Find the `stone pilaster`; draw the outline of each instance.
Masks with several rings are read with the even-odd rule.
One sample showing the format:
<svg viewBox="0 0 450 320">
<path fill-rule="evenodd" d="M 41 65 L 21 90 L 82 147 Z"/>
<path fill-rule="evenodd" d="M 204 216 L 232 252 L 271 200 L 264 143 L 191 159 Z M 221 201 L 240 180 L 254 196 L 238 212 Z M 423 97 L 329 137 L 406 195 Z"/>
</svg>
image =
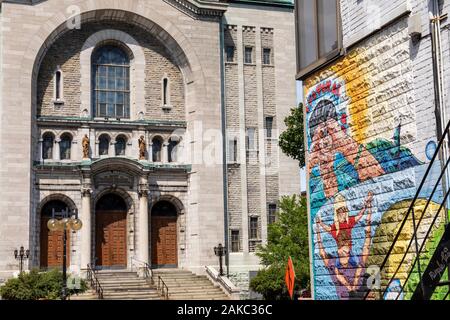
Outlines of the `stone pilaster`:
<svg viewBox="0 0 450 320">
<path fill-rule="evenodd" d="M 148 185 L 148 177 L 141 177 L 138 191 L 139 197 L 139 206 L 138 229 L 138 259 L 144 262 L 149 262 L 149 228 L 148 205 L 148 196 L 149 192 Z"/>
<path fill-rule="evenodd" d="M 81 269 L 86 269 L 87 265 L 91 263 L 91 250 L 92 246 L 91 235 L 91 195 L 92 191 L 89 185 L 84 185 L 81 191 L 81 214 L 80 218 L 83 224 L 81 231 Z"/>
</svg>

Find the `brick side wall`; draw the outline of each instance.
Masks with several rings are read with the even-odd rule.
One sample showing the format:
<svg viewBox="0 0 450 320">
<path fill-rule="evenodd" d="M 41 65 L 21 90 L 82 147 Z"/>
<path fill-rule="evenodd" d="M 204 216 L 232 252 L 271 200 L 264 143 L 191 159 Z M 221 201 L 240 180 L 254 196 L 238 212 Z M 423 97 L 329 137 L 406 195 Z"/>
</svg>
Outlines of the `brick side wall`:
<svg viewBox="0 0 450 320">
<path fill-rule="evenodd" d="M 405 16 L 360 43 L 337 61 L 317 72 L 304 81 L 304 93 L 307 137 L 308 183 L 312 252 L 314 296 L 318 299 L 358 299 L 364 297 L 369 284 L 363 276 L 380 265 L 405 214 L 420 182 L 430 158 L 430 151 L 426 146 L 435 141 L 435 128 L 430 40 L 427 36 L 417 44 L 411 42 L 408 32 L 408 20 Z M 406 289 L 400 298 L 407 299 L 412 295 L 408 285 L 417 284 L 417 275 L 411 264 L 414 254 L 408 254 L 404 263 L 400 264 L 401 255 L 391 256 L 388 269 L 382 271 L 383 279 L 393 276 L 393 268 L 399 265 L 399 272 L 390 288 L 396 285 L 405 285 Z M 424 240 L 424 236 L 432 217 L 437 213 L 443 192 L 437 191 L 426 212 L 419 230 L 419 246 Z M 412 237 L 412 221 L 409 220 L 398 246 L 398 253 L 402 253 Z M 433 243 L 443 225 L 443 213 L 440 214 L 436 229 L 426 241 L 424 255 L 432 249 Z M 436 179 L 431 178 L 425 185 L 422 197 L 426 199 Z M 416 219 L 423 213 L 424 200 L 420 199 L 416 204 Z M 432 172 L 434 176 L 440 172 L 438 162 Z M 356 10 L 351 18 L 360 19 Z M 354 1 L 342 1 L 348 5 Z M 344 12 L 344 31 L 346 25 Z"/>
</svg>

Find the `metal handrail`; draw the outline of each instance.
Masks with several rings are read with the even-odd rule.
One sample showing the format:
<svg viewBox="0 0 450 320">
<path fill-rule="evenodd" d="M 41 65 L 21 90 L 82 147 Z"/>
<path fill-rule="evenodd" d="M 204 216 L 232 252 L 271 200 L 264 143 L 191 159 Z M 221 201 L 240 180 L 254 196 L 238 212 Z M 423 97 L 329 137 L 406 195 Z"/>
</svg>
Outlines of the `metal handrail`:
<svg viewBox="0 0 450 320">
<path fill-rule="evenodd" d="M 164 299 L 168 300 L 169 298 L 169 289 L 167 285 L 166 285 L 164 281 L 161 277 L 162 276 L 158 276 L 158 284 L 157 288 L 160 293 L 164 298 Z"/>
<path fill-rule="evenodd" d="M 87 267 L 87 278 L 90 282 L 91 283 L 91 287 L 94 288 L 95 292 L 96 292 L 99 299 L 103 299 L 103 289 L 97 277 L 95 269 L 94 270 L 90 264 L 88 264 Z"/>
<path fill-rule="evenodd" d="M 132 262 L 135 261 L 143 265 L 144 277 L 146 279 L 150 279 L 152 285 L 154 282 L 153 272 L 150 266 L 147 262 L 139 260 L 133 257 L 131 257 L 131 264 L 137 266 Z"/>
<path fill-rule="evenodd" d="M 392 282 L 399 271 L 406 257 L 414 240 L 416 243 L 416 256 L 413 263 L 413 269 L 416 262 L 419 261 L 420 254 L 424 246 L 424 240 L 419 250 L 417 243 L 417 234 L 420 225 L 433 196 L 436 191 L 445 172 L 450 162 L 450 157 L 446 162 L 439 176 L 421 215 L 417 223 L 415 222 L 414 209 L 415 203 L 419 196 L 432 168 L 441 147 L 444 143 L 446 135 L 450 136 L 450 122 L 449 120 L 440 140 L 439 141 L 434 154 L 428 166 L 420 184 L 404 218 L 384 259 L 380 267 L 380 275 L 387 262 L 399 239 L 405 225 L 411 213 L 413 214 L 414 232 L 409 242 L 404 254 L 393 275 L 389 280 L 383 292 L 380 290 L 380 300 L 384 296 L 391 282 Z M 432 222 L 428 229 L 427 236 L 428 236 L 442 208 L 448 197 L 450 189 L 442 191 L 446 193 L 445 194 L 443 201 Z M 364 300 L 368 297 L 372 291 L 370 288 L 366 293 Z M 406 280 L 402 287 L 402 293 L 403 291 L 407 281 Z M 421 283 L 421 278 L 420 280 L 419 286 Z M 408 274 L 408 280 L 410 275 Z"/>
</svg>

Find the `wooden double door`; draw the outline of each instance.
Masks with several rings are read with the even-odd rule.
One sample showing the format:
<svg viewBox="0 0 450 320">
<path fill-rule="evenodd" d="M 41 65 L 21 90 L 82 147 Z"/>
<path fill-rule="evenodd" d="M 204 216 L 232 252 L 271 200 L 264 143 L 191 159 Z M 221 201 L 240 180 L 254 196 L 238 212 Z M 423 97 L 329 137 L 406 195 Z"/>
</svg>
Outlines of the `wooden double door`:
<svg viewBox="0 0 450 320">
<path fill-rule="evenodd" d="M 96 265 L 100 267 L 122 268 L 126 268 L 127 264 L 127 217 L 126 211 L 98 211 L 96 214 L 96 240 L 95 244 L 96 250 Z"/>
<path fill-rule="evenodd" d="M 49 231 L 47 224 L 51 218 L 47 216 L 42 216 L 41 220 L 40 241 L 40 264 L 41 268 L 45 269 L 52 268 L 62 268 L 63 262 L 63 231 Z M 67 238 L 66 245 L 66 266 L 70 266 L 70 231 L 66 231 Z"/>
<path fill-rule="evenodd" d="M 153 267 L 177 267 L 178 262 L 177 259 L 177 217 L 152 216 L 151 223 L 151 231 L 152 257 L 151 259 Z"/>
</svg>

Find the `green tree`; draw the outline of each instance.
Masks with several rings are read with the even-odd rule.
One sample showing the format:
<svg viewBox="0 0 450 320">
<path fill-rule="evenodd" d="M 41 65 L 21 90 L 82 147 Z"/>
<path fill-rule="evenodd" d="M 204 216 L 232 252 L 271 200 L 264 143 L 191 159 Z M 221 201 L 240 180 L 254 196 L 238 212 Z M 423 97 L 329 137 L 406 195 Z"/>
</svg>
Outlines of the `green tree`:
<svg viewBox="0 0 450 320">
<path fill-rule="evenodd" d="M 279 140 L 279 145 L 283 152 L 290 157 L 294 159 L 299 161 L 299 165 L 302 169 L 305 165 L 305 159 L 304 136 L 303 109 L 303 105 L 301 102 L 298 107 L 291 109 L 291 114 L 284 119 L 287 129 L 280 135 Z"/>
<path fill-rule="evenodd" d="M 263 295 L 266 300 L 289 299 L 287 292 L 285 282 L 285 274 L 287 263 L 289 256 L 292 258 L 296 275 L 296 281 L 295 290 L 309 289 L 309 252 L 306 198 L 294 195 L 282 197 L 279 203 L 276 222 L 268 226 L 268 242 L 266 246 L 260 246 L 257 255 L 261 258 L 261 263 L 265 266 L 250 283 L 250 289 Z"/>
</svg>

